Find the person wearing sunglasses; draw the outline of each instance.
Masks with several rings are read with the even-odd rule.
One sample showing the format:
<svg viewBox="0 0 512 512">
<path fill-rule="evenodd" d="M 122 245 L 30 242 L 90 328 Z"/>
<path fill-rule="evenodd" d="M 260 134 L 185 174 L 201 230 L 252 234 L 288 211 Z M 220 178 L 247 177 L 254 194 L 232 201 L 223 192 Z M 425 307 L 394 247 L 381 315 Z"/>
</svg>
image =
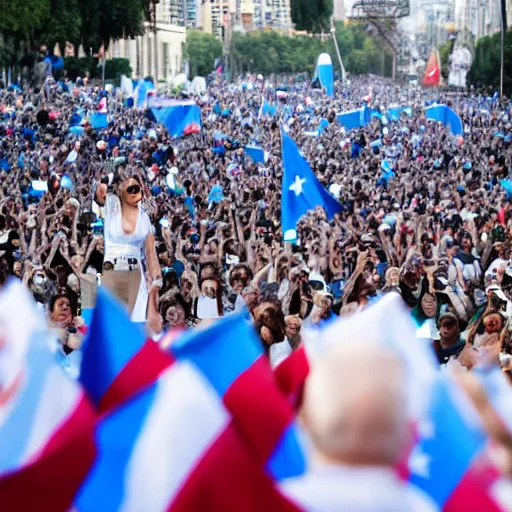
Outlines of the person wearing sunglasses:
<svg viewBox="0 0 512 512">
<path fill-rule="evenodd" d="M 116 194 L 108 194 L 106 198 L 106 217 L 104 227 L 105 252 L 102 284 L 127 306 L 131 319 L 136 322 L 147 322 L 148 330 L 155 334 L 160 333 L 162 326 L 162 318 L 158 310 L 158 292 L 162 285 L 162 276 L 156 252 L 154 229 L 148 215 L 141 206 L 143 195 L 142 181 L 138 174 L 129 172 L 123 176 L 119 176 L 115 188 Z M 149 274 L 152 283 L 148 289 L 145 271 Z"/>
</svg>

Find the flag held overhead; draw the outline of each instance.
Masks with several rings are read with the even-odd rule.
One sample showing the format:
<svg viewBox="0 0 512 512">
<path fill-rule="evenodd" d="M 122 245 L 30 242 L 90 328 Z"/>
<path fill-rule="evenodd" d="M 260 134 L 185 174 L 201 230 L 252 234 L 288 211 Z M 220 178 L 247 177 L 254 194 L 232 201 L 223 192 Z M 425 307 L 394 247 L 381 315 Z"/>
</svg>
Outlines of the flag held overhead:
<svg viewBox="0 0 512 512">
<path fill-rule="evenodd" d="M 305 159 L 300 153 L 296 144 L 286 133 L 282 132 L 282 154 L 284 171 L 283 175 L 282 196 L 282 228 L 284 235 L 284 241 L 296 241 L 296 225 L 298 221 L 307 211 L 319 206 L 325 208 L 328 217 L 332 218 L 340 209 L 340 205 L 329 193 L 318 180 Z"/>
</svg>

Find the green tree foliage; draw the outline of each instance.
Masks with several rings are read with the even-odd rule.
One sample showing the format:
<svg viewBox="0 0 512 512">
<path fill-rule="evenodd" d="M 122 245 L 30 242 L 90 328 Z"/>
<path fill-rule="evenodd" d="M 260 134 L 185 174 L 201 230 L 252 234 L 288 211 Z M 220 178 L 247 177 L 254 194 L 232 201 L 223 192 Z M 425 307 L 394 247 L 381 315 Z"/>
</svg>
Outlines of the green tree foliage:
<svg viewBox="0 0 512 512">
<path fill-rule="evenodd" d="M 222 57 L 223 52 L 222 43 L 212 35 L 194 30 L 187 31 L 187 37 L 184 52 L 185 58 L 189 59 L 191 76 L 206 76 L 211 73 L 216 59 Z"/>
<path fill-rule="evenodd" d="M 0 63 L 12 64 L 13 58 L 22 59 L 8 49 L 12 47 L 19 48 L 22 42 L 25 48 L 35 48 L 44 43 L 51 49 L 58 42 L 63 50 L 66 40 L 77 46 L 83 44 L 86 50 L 92 48 L 95 53 L 102 44 L 123 37 L 133 37 L 143 32 L 143 24 L 150 0 L 7 0 L 2 3 L 2 11 L 0 17 Z"/>
<path fill-rule="evenodd" d="M 499 90 L 500 80 L 500 43 L 501 37 L 500 33 L 496 33 L 491 36 L 484 37 L 477 40 L 474 55 L 473 64 L 469 76 L 469 82 L 478 89 L 490 87 L 493 90 Z M 504 93 L 510 96 L 512 93 L 512 31 L 510 30 L 505 33 L 504 50 Z"/>
<path fill-rule="evenodd" d="M 292 20 L 298 30 L 306 30 L 312 32 L 318 32 L 329 29 L 329 20 L 333 10 L 333 0 L 291 0 L 291 10 Z"/>
<path fill-rule="evenodd" d="M 66 40 L 75 43 L 79 41 L 82 21 L 79 8 L 79 0 L 51 0 L 50 5 L 50 13 L 45 23 L 39 30 L 35 31 L 35 38 L 36 42 L 46 44 L 51 50 L 58 42 L 62 51 L 64 51 Z"/>
<path fill-rule="evenodd" d="M 449 40 L 439 47 L 439 54 L 441 62 L 441 72 L 443 77 L 447 80 L 449 73 L 449 67 L 450 61 L 449 63 L 450 56 L 453 50 L 454 44 L 454 40 Z"/>
<path fill-rule="evenodd" d="M 317 58 L 320 53 L 325 52 L 330 54 L 335 68 L 339 72 L 339 63 L 332 38 L 323 41 L 320 37 L 300 36 L 291 37 L 274 32 L 267 32 L 263 31 L 246 34 L 234 33 L 231 48 L 233 66 L 236 73 L 251 72 L 267 75 L 272 73 L 287 74 L 305 72 L 310 74 L 314 73 Z M 354 74 L 363 74 L 370 73 L 391 75 L 391 56 L 388 50 L 379 46 L 363 25 L 351 25 L 347 26 L 339 25 L 336 33 L 338 43 L 344 64 L 347 71 Z"/>
<path fill-rule="evenodd" d="M 2 8 L 0 18 L 0 34 L 8 37 L 18 32 L 26 36 L 35 29 L 43 25 L 50 13 L 50 0 L 17 0 L 9 1 L 7 0 L 2 3 Z"/>
</svg>

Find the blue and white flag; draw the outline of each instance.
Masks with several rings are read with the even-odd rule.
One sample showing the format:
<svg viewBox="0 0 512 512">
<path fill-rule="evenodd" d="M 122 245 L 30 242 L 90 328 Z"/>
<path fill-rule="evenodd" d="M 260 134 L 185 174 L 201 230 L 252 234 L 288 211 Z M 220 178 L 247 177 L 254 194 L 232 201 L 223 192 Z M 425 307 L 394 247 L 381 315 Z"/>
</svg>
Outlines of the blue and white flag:
<svg viewBox="0 0 512 512">
<path fill-rule="evenodd" d="M 333 217 L 340 209 L 340 205 L 319 182 L 305 159 L 300 153 L 295 143 L 286 133 L 282 132 L 283 181 L 282 190 L 282 229 L 285 241 L 296 241 L 296 223 L 307 211 L 319 206 L 324 207 L 329 218 Z"/>
</svg>

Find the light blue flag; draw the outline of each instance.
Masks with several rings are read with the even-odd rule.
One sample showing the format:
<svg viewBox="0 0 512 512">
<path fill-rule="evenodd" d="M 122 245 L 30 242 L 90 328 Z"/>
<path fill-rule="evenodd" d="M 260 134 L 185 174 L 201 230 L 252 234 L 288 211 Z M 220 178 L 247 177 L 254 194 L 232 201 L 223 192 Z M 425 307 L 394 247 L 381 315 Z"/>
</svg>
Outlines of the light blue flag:
<svg viewBox="0 0 512 512">
<path fill-rule="evenodd" d="M 454 135 L 463 135 L 463 126 L 462 121 L 458 115 L 449 107 L 445 105 L 437 105 L 426 109 L 426 115 L 427 119 L 436 121 L 441 122 L 444 126 L 449 126 L 451 130 Z"/>
<path fill-rule="evenodd" d="M 264 149 L 258 146 L 253 146 L 247 145 L 249 146 L 245 146 L 244 150 L 246 155 L 250 157 L 255 163 L 264 163 L 265 161 L 265 154 Z"/>
<path fill-rule="evenodd" d="M 284 241 L 296 241 L 296 223 L 307 211 L 319 206 L 324 207 L 330 219 L 340 210 L 340 205 L 328 192 L 317 179 L 306 160 L 300 153 L 295 143 L 287 134 L 282 131 L 282 154 L 284 171 L 283 175 L 282 198 L 282 229 L 284 236 Z"/>
</svg>

